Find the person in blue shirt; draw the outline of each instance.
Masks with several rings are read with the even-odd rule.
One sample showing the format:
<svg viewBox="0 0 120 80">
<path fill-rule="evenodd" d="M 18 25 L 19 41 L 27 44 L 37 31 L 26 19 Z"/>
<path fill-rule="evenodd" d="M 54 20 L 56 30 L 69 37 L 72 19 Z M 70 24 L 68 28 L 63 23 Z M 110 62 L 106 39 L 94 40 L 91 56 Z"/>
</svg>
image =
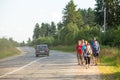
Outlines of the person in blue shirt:
<svg viewBox="0 0 120 80">
<path fill-rule="evenodd" d="M 84 56 L 84 53 L 86 49 L 86 47 L 84 39 L 82 39 L 82 51 Z M 84 59 L 83 57 L 83 61 L 84 63 Z M 83 64 L 83 63 L 82 62 L 82 64 Z"/>
<path fill-rule="evenodd" d="M 98 46 L 96 39 L 94 42 L 94 45 L 92 46 L 93 50 L 94 62 L 96 66 L 98 62 L 98 58 L 100 50 L 99 44 Z"/>
<path fill-rule="evenodd" d="M 94 40 L 91 40 L 90 44 L 93 49 L 94 43 L 95 40 L 96 42 L 99 47 L 99 43 L 96 39 L 95 37 Z"/>
</svg>

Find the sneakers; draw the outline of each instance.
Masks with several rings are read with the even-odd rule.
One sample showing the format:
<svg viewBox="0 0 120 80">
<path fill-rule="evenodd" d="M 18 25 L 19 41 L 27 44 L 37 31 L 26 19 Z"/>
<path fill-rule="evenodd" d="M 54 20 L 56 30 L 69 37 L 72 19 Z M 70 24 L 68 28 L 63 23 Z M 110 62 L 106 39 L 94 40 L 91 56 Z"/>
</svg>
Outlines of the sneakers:
<svg viewBox="0 0 120 80">
<path fill-rule="evenodd" d="M 90 64 L 86 64 L 86 69 L 90 68 L 89 65 Z"/>
</svg>

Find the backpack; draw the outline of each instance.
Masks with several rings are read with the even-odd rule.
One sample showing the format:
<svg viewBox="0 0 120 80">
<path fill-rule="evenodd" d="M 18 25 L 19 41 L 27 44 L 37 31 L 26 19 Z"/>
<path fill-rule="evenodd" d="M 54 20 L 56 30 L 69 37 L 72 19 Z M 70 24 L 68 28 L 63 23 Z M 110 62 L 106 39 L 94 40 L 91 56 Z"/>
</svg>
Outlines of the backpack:
<svg viewBox="0 0 120 80">
<path fill-rule="evenodd" d="M 84 56 L 87 57 L 91 57 L 90 51 L 89 50 L 87 51 L 85 50 Z"/>
</svg>

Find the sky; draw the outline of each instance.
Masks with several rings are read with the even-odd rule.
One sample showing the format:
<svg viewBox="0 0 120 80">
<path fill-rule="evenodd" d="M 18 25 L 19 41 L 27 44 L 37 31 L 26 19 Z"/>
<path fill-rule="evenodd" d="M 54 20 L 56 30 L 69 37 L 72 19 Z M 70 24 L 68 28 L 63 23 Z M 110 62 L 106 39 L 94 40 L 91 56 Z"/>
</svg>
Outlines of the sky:
<svg viewBox="0 0 120 80">
<path fill-rule="evenodd" d="M 7 38 L 14 38 L 12 39 L 18 42 L 22 42 L 24 41 L 26 42 L 30 37 L 32 40 L 33 32 L 34 28 L 36 23 L 39 23 L 41 25 L 42 22 L 51 24 L 51 21 L 54 21 L 56 23 L 60 22 L 62 19 L 63 14 L 62 13 L 63 10 L 70 0 L 0 0 L 0 38 L 4 37 Z M 95 0 L 74 0 L 74 4 L 78 6 L 76 8 L 86 9 L 90 7 L 94 9 L 96 3 Z"/>
</svg>

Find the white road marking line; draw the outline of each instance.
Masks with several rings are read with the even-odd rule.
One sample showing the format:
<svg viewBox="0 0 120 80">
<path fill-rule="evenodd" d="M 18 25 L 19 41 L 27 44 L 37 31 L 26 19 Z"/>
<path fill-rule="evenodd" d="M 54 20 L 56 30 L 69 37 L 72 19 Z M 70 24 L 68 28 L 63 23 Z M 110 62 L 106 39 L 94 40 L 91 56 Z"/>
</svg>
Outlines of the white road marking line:
<svg viewBox="0 0 120 80">
<path fill-rule="evenodd" d="M 17 69 L 12 71 L 0 76 L 0 78 L 1 78 L 14 73 L 30 65 L 40 60 L 42 58 L 38 58 L 40 59 L 37 59 L 21 67 Z"/>
</svg>

